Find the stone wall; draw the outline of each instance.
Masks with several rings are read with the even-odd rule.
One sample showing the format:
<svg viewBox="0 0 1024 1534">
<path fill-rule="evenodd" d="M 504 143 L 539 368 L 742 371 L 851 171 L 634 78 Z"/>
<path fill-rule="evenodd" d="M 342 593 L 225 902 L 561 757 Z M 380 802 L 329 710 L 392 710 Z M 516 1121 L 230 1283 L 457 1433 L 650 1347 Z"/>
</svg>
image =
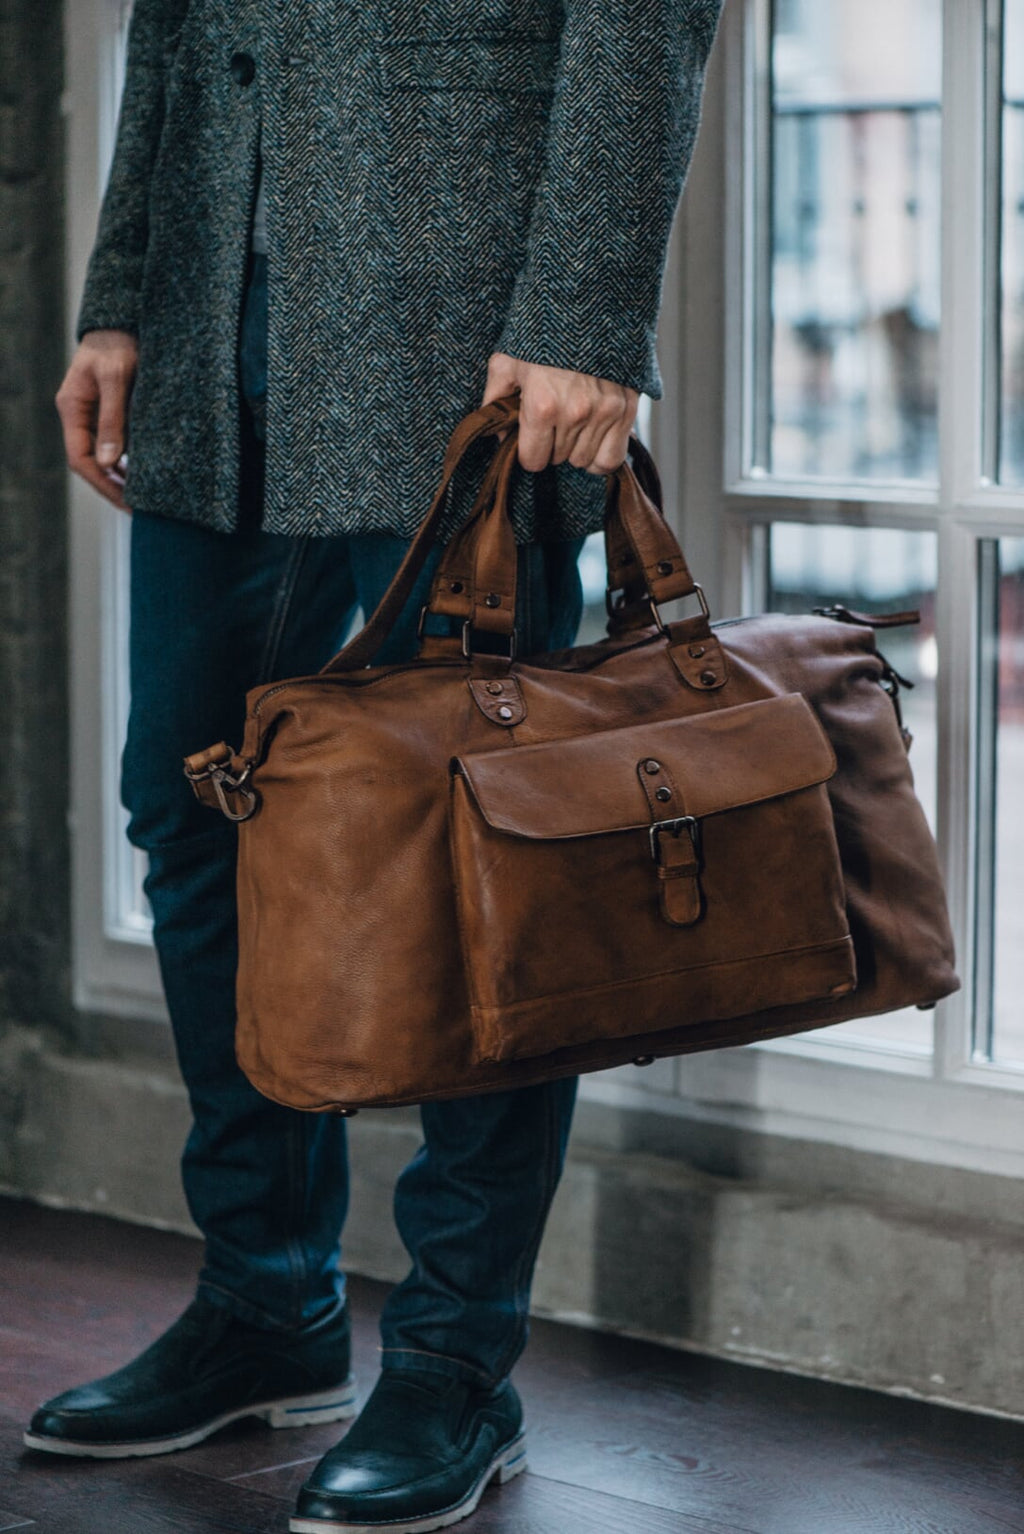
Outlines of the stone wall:
<svg viewBox="0 0 1024 1534">
<path fill-rule="evenodd" d="M 69 1024 L 69 939 L 68 754 L 65 476 L 53 397 L 62 375 L 65 351 L 63 267 L 62 7 L 58 0 L 0 0 L 0 513 L 0 920 L 0 1028 L 64 1029 Z"/>
</svg>

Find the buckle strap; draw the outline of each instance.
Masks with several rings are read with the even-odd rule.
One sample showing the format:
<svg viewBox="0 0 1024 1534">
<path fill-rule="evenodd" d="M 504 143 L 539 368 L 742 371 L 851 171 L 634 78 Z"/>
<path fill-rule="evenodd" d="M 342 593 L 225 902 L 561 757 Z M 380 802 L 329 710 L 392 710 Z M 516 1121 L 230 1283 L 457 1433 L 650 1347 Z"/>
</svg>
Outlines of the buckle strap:
<svg viewBox="0 0 1024 1534">
<path fill-rule="evenodd" d="M 653 818 L 649 830 L 651 856 L 657 868 L 660 908 L 664 920 L 674 926 L 691 926 L 700 920 L 704 912 L 704 898 L 700 883 L 702 852 L 700 823 L 694 816 L 672 812 L 683 808 L 682 798 L 665 764 L 652 756 L 637 763 L 637 773 Z"/>
</svg>

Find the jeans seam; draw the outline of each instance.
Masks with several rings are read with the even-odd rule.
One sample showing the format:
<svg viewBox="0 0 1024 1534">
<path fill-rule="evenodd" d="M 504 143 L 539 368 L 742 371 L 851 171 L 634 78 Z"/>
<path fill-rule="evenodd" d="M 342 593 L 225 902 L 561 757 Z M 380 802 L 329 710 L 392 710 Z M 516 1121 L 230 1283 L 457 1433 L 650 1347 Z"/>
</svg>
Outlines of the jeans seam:
<svg viewBox="0 0 1024 1534">
<path fill-rule="evenodd" d="M 306 1206 L 307 1180 L 304 1174 L 309 1160 L 306 1119 L 300 1116 L 297 1121 L 292 1121 L 288 1128 L 288 1194 L 289 1198 L 287 1250 L 294 1308 L 294 1325 L 301 1324 L 309 1276 L 309 1266 L 301 1232 L 301 1216 Z"/>
<path fill-rule="evenodd" d="M 530 1240 L 523 1246 L 513 1279 L 516 1318 L 518 1323 L 517 1334 L 503 1354 L 493 1382 L 506 1377 L 522 1348 L 529 1310 L 529 1301 L 524 1295 L 524 1288 L 529 1287 L 558 1179 L 554 1167 L 554 1148 L 557 1137 L 555 1118 L 555 1099 L 557 1084 L 548 1084 L 544 1089 L 545 1111 L 542 1167 L 544 1180 L 537 1218 Z"/>
<path fill-rule="evenodd" d="M 280 1317 L 241 1297 L 234 1291 L 204 1276 L 199 1280 L 198 1289 L 210 1291 L 231 1301 L 231 1305 L 223 1308 L 229 1310 L 238 1320 L 259 1326 L 261 1321 L 266 1323 L 267 1330 L 287 1330 L 280 1327 Z M 251 1320 L 256 1316 L 260 1320 Z"/>
<path fill-rule="evenodd" d="M 452 1374 L 461 1377 L 470 1374 L 490 1387 L 504 1377 L 504 1372 L 496 1378 L 485 1370 L 480 1369 L 463 1359 L 431 1350 L 406 1347 L 382 1347 L 378 1348 L 382 1358 L 390 1354 L 413 1357 L 433 1358 L 456 1366 Z"/>
<path fill-rule="evenodd" d="M 308 537 L 300 537 L 289 550 L 285 568 L 279 583 L 268 629 L 260 669 L 260 678 L 269 679 L 273 676 L 299 575 L 308 548 Z"/>
</svg>

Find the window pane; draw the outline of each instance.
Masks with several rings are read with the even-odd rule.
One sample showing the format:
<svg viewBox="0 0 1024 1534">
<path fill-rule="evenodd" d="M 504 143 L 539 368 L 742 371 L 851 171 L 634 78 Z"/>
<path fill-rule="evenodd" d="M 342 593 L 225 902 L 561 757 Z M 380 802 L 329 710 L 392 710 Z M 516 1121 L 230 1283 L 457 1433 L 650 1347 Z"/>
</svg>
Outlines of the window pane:
<svg viewBox="0 0 1024 1534">
<path fill-rule="evenodd" d="M 1000 477 L 1005 483 L 1024 484 L 1024 0 L 1005 0 L 1003 108 L 1002 308 L 1002 417 L 1000 439 Z"/>
<path fill-rule="evenodd" d="M 764 467 L 777 476 L 933 481 L 937 476 L 937 345 L 939 309 L 941 0 L 775 0 L 772 56 L 772 206 L 770 403 L 757 451 Z"/>
<path fill-rule="evenodd" d="M 605 637 L 608 619 L 606 604 L 607 572 L 606 557 L 603 533 L 594 533 L 588 537 L 580 554 L 579 564 L 584 606 L 577 638 L 577 644 L 588 644 L 597 643 Z"/>
<path fill-rule="evenodd" d="M 982 1050 L 996 1060 L 1024 1065 L 1024 813 L 1021 809 L 1020 785 L 1024 778 L 1024 538 L 1000 540 L 995 547 L 995 664 L 991 692 L 995 713 L 994 789 L 989 862 L 993 899 L 982 906 L 991 914 L 991 930 L 979 932 L 980 943 L 993 942 L 993 988 L 991 1041 L 979 1040 Z"/>
<path fill-rule="evenodd" d="M 936 729 L 935 688 L 937 669 L 935 630 L 936 538 L 932 533 L 888 529 L 777 523 L 769 532 L 768 610 L 796 613 L 837 604 L 877 612 L 919 608 L 922 624 L 878 634 L 879 647 L 895 670 L 914 685 L 899 697 L 904 722 L 914 738 L 911 756 L 918 795 L 934 830 L 936 798 Z M 882 1017 L 858 1020 L 827 1030 L 828 1037 L 866 1039 L 914 1050 L 931 1050 L 932 1014 L 908 1009 Z"/>
</svg>

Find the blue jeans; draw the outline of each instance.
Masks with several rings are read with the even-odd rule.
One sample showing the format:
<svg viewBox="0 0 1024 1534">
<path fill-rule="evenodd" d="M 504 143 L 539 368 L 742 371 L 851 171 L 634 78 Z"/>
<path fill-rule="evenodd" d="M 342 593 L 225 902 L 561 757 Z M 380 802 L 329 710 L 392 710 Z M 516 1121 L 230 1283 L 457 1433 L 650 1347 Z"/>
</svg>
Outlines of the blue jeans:
<svg viewBox="0 0 1024 1534">
<path fill-rule="evenodd" d="M 240 741 L 246 689 L 261 682 L 316 671 L 339 646 L 357 608 L 371 612 L 402 558 L 406 541 L 386 534 L 322 538 L 267 534 L 259 528 L 260 446 L 257 414 L 246 420 L 244 516 L 231 535 L 135 510 L 131 556 L 131 709 L 121 782 L 131 841 L 148 853 L 147 889 L 164 987 L 194 1121 L 183 1155 L 183 1181 L 190 1210 L 206 1241 L 200 1288 L 210 1299 L 255 1324 L 290 1329 L 318 1315 L 344 1292 L 337 1248 L 349 1198 L 345 1121 L 284 1108 L 262 1097 L 241 1074 L 234 1057 L 236 935 L 236 829 L 196 801 L 182 773 L 182 756 L 217 740 Z M 397 1181 L 394 1215 L 413 1267 L 385 1304 L 382 1321 L 384 1367 L 425 1367 L 471 1380 L 495 1381 L 505 1375 L 525 1345 L 530 1283 L 540 1237 L 565 1156 L 576 1083 L 561 1082 L 422 1107 L 423 1147 Z M 571 644 L 582 607 L 574 543 L 530 544 L 520 548 L 519 642 L 526 653 Z M 380 658 L 397 661 L 414 655 L 416 622 L 436 560 L 435 556 Z M 242 382 L 251 394 L 259 338 L 250 324 L 242 337 Z"/>
</svg>

